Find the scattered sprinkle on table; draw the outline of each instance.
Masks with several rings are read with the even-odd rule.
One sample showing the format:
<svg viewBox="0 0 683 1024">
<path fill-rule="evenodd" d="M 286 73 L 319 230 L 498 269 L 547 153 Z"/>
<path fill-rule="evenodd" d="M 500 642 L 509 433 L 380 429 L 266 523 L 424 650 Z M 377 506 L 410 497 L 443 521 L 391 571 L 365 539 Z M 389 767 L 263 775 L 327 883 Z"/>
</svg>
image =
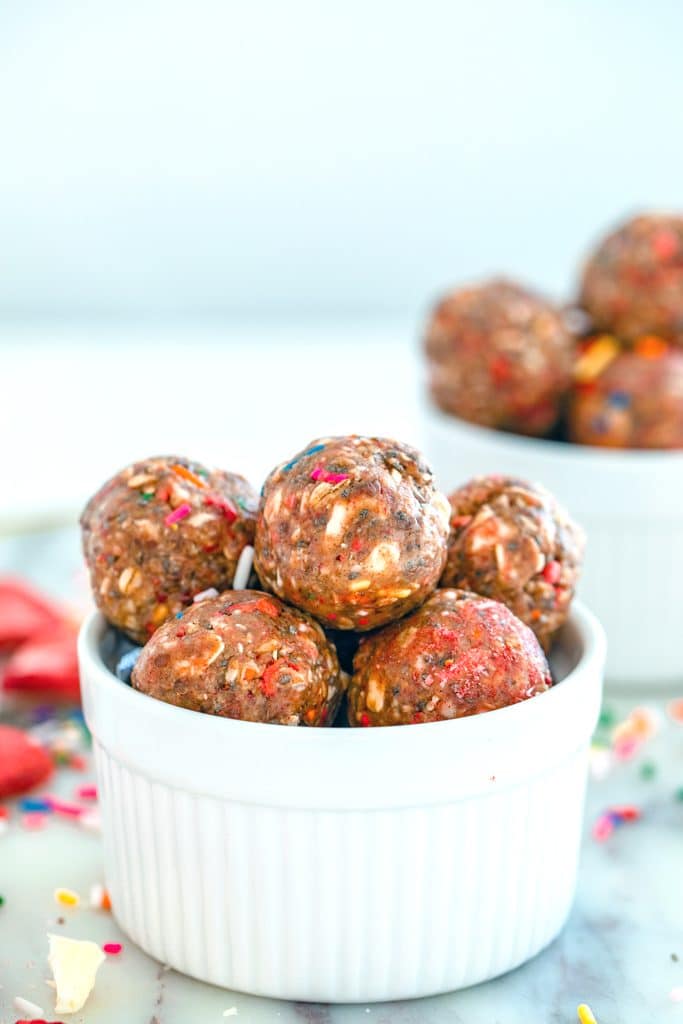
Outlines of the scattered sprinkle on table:
<svg viewBox="0 0 683 1024">
<path fill-rule="evenodd" d="M 123 948 L 122 944 L 117 942 L 109 942 L 102 945 L 102 947 L 104 952 L 109 955 L 117 955 L 121 953 Z"/>
<path fill-rule="evenodd" d="M 232 1017 L 237 1016 L 237 1008 L 233 1006 L 232 1008 L 226 1009 L 223 1013 L 223 1017 Z"/>
<path fill-rule="evenodd" d="M 74 908 L 78 906 L 80 902 L 80 897 L 76 892 L 67 888 L 60 887 L 54 890 L 54 898 L 57 904 L 61 906 Z"/>
<path fill-rule="evenodd" d="M 578 1006 L 577 1010 L 577 1014 L 580 1024 L 597 1024 L 596 1019 L 591 1009 L 587 1004 L 583 1003 Z"/>
<path fill-rule="evenodd" d="M 646 781 L 650 781 L 656 776 L 657 770 L 655 764 L 649 760 L 641 764 L 639 773 L 641 778 Z"/>
<path fill-rule="evenodd" d="M 29 1000 L 19 996 L 15 996 L 13 1003 L 14 1003 L 14 1008 L 20 1013 L 27 1015 L 32 1018 L 44 1018 L 44 1010 L 38 1005 Z"/>
<path fill-rule="evenodd" d="M 84 785 L 77 788 L 76 793 L 77 798 L 83 800 L 97 800 L 98 796 L 97 787 L 94 785 Z"/>
</svg>

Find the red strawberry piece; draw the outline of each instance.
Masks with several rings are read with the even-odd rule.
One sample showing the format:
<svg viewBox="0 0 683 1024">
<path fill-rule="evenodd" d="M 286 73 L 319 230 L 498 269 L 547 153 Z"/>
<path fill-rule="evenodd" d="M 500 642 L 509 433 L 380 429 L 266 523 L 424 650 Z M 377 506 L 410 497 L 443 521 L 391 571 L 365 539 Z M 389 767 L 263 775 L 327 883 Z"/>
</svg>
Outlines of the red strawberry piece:
<svg viewBox="0 0 683 1024">
<path fill-rule="evenodd" d="M 74 699 L 78 700 L 80 695 L 76 642 L 77 634 L 71 627 L 63 626 L 58 630 L 53 630 L 42 637 L 27 641 L 12 654 L 6 665 L 2 682 L 4 690 L 27 692 Z"/>
<path fill-rule="evenodd" d="M 0 724 L 0 798 L 18 795 L 45 781 L 51 775 L 53 768 L 52 760 L 46 751 L 21 730 Z"/>
<path fill-rule="evenodd" d="M 47 629 L 53 629 L 63 623 L 63 617 L 56 607 L 23 582 L 10 578 L 0 579 L 0 650 L 12 650 L 24 641 L 40 635 Z"/>
</svg>

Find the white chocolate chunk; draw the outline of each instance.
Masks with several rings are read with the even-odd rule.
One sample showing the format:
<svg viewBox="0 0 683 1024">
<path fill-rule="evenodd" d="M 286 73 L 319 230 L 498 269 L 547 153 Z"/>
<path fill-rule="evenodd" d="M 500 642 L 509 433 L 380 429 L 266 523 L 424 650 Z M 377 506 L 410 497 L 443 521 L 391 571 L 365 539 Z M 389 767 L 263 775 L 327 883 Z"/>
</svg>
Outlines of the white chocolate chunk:
<svg viewBox="0 0 683 1024">
<path fill-rule="evenodd" d="M 334 505 L 326 527 L 326 535 L 336 537 L 341 533 L 344 521 L 346 517 L 346 508 L 343 503 L 337 502 Z"/>
<path fill-rule="evenodd" d="M 83 1007 L 94 987 L 97 971 L 106 958 L 105 954 L 97 944 L 88 940 L 80 941 L 53 934 L 48 934 L 49 946 L 48 962 L 52 972 L 56 988 L 56 998 L 55 1013 L 76 1013 Z"/>
<path fill-rule="evenodd" d="M 400 558 L 400 549 L 397 543 L 384 541 L 377 544 L 370 553 L 366 561 L 372 572 L 378 574 L 383 572 L 389 565 L 397 563 Z"/>
</svg>

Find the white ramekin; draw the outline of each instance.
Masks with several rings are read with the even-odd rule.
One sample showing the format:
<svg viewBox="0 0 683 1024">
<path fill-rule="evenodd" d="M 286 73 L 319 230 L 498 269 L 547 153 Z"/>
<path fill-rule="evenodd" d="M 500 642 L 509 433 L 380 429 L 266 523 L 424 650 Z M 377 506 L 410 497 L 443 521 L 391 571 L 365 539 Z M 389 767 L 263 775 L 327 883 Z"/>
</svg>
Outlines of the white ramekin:
<svg viewBox="0 0 683 1024">
<path fill-rule="evenodd" d="M 404 727 L 363 729 L 308 729 L 245 723 L 178 709 L 141 694 L 119 681 L 105 666 L 99 650 L 105 622 L 95 614 L 81 628 L 79 652 L 85 715 L 93 736 L 103 821 L 106 878 L 118 923 L 150 955 L 184 973 L 218 985 L 255 994 L 307 1001 L 348 1002 L 402 999 L 456 989 L 495 976 L 529 959 L 556 936 L 566 919 L 574 893 L 590 737 L 599 713 L 605 646 L 603 630 L 590 612 L 578 605 L 566 625 L 554 664 L 561 683 L 546 693 L 516 706 L 461 720 Z"/>
<path fill-rule="evenodd" d="M 683 647 L 680 642 L 681 602 L 681 575 L 683 571 L 683 452 L 615 451 L 526 438 L 471 425 L 425 405 L 423 423 L 423 445 L 442 489 L 449 491 L 475 476 L 493 472 L 514 474 L 543 484 L 563 502 L 575 519 L 583 525 L 589 541 L 579 595 L 596 613 L 606 630 L 609 643 L 606 671 L 608 682 L 622 687 L 673 686 L 683 683 Z"/>
</svg>

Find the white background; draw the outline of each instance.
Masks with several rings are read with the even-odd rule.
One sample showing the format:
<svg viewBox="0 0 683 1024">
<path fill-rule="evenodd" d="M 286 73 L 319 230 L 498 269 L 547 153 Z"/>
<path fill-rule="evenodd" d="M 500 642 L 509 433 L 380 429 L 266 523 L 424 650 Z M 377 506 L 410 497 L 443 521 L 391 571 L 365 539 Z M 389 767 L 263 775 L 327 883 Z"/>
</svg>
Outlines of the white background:
<svg viewBox="0 0 683 1024">
<path fill-rule="evenodd" d="M 257 484 L 270 465 L 321 432 L 372 430 L 420 443 L 419 366 L 415 356 L 422 318 L 433 297 L 448 285 L 502 270 L 562 298 L 570 297 L 585 247 L 615 219 L 642 207 L 683 207 L 682 3 L 577 0 L 496 2 L 263 0 L 91 0 L 20 0 L 0 4 L 0 526 L 78 508 L 96 485 L 130 459 L 170 450 L 244 470 Z"/>
<path fill-rule="evenodd" d="M 502 268 L 560 295 L 569 291 L 585 246 L 615 218 L 640 206 L 683 206 L 682 79 L 683 5 L 673 0 L 466 0 L 346 0 L 342 4 L 313 0 L 91 0 L 10 0 L 0 6 L 0 313 L 28 314 L 317 316 L 347 314 L 415 314 L 442 286 Z"/>
</svg>

